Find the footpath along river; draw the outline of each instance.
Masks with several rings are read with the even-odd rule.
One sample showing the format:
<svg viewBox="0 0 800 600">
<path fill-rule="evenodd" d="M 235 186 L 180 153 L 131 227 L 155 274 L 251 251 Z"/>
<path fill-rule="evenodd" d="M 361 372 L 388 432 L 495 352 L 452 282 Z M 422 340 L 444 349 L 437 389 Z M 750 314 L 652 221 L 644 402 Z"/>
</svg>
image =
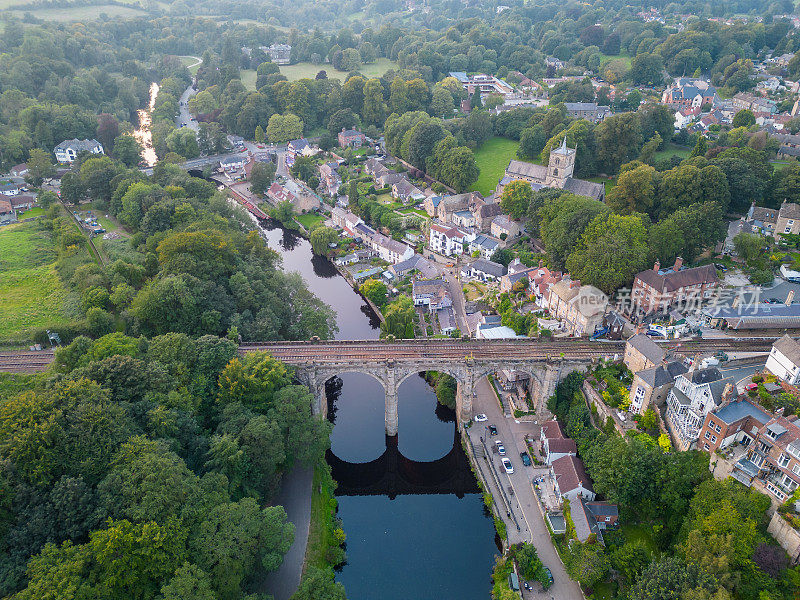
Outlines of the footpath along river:
<svg viewBox="0 0 800 600">
<path fill-rule="evenodd" d="M 350 600 L 415 600 L 456 597 L 460 600 L 486 600 L 490 595 L 493 558 L 497 552 L 493 524 L 484 511 L 482 500 L 460 444 L 453 411 L 438 405 L 432 388 L 420 377 L 411 377 L 399 387 L 399 435 L 388 439 L 384 432 L 384 394 L 380 383 L 365 374 L 345 373 L 328 384 L 329 416 L 334 425 L 328 459 L 334 470 L 334 478 L 347 483 L 338 489 L 339 515 L 347 536 L 347 562 L 337 575 Z M 314 256 L 307 240 L 290 231 L 277 227 L 264 230 L 269 246 L 281 254 L 285 271 L 298 271 L 313 292 L 336 311 L 339 330 L 336 339 L 377 339 L 380 320 L 327 259 Z M 420 486 L 436 489 L 430 493 L 409 493 Z"/>
</svg>

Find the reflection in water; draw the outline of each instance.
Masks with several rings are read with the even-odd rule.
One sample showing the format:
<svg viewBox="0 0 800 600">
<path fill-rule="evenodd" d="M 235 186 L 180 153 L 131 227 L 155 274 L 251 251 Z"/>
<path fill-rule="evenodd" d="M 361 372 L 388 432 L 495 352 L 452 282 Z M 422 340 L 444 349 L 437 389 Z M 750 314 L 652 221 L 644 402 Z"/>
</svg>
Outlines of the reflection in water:
<svg viewBox="0 0 800 600">
<path fill-rule="evenodd" d="M 148 166 L 153 166 L 157 161 L 157 156 L 153 146 L 151 129 L 152 121 L 151 113 L 154 107 L 159 88 L 158 84 L 153 82 L 150 87 L 149 107 L 147 110 L 141 109 L 137 111 L 139 126 L 134 132 L 134 136 L 143 148 L 142 153 L 143 162 Z"/>
<path fill-rule="evenodd" d="M 330 381 L 326 388 L 329 395 L 329 417 L 335 424 L 327 459 L 340 486 L 337 490 L 338 515 L 347 534 L 347 562 L 337 576 L 351 600 L 404 600 L 436 597 L 483 600 L 489 596 L 491 585 L 489 577 L 495 549 L 493 527 L 486 513 L 456 429 L 453 411 L 437 404 L 434 392 L 421 377 L 411 376 L 398 390 L 399 435 L 388 439 L 384 433 L 384 393 L 379 383 L 367 375 L 348 373 Z"/>
<path fill-rule="evenodd" d="M 383 495 L 393 499 L 399 495 L 416 494 L 453 494 L 462 499 L 465 494 L 479 492 L 476 480 L 470 468 L 469 462 L 460 444 L 460 437 L 454 427 L 453 443 L 449 452 L 438 460 L 424 462 L 412 460 L 402 455 L 398 448 L 398 436 L 386 436 L 386 450 L 381 456 L 367 463 L 355 463 L 343 461 L 328 449 L 326 458 L 332 469 L 332 475 L 338 486 L 336 490 L 337 496 Z"/>
<path fill-rule="evenodd" d="M 285 229 L 274 223 L 269 223 L 261 227 L 269 246 L 281 255 L 284 270 L 288 272 L 298 272 L 306 282 L 313 293 L 335 311 L 339 330 L 335 339 L 356 339 L 365 340 L 378 338 L 380 321 L 363 299 L 350 287 L 344 278 L 329 275 L 335 272 L 334 266 L 326 259 L 321 257 L 314 257 L 309 242 L 295 232 Z"/>
</svg>

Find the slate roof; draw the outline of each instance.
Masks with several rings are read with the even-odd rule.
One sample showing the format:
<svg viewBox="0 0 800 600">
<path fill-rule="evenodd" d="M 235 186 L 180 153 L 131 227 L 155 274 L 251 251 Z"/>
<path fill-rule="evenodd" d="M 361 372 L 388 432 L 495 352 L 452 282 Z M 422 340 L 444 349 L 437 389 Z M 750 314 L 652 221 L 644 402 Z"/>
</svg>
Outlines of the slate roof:
<svg viewBox="0 0 800 600">
<path fill-rule="evenodd" d="M 528 178 L 544 180 L 547 174 L 547 168 L 546 166 L 515 160 L 511 160 L 506 170 L 506 174 L 512 176 L 517 175 L 523 178 Z"/>
<path fill-rule="evenodd" d="M 494 250 L 499 246 L 499 242 L 493 238 L 485 235 L 479 235 L 470 243 L 490 250 Z"/>
<path fill-rule="evenodd" d="M 784 202 L 781 206 L 779 213 L 779 217 L 791 219 L 796 219 L 800 218 L 800 205 L 793 203 Z"/>
<path fill-rule="evenodd" d="M 713 264 L 709 264 L 703 266 L 685 269 L 677 271 L 661 272 L 658 273 L 651 269 L 637 273 L 636 278 L 661 293 L 669 292 L 673 292 L 686 287 L 703 284 L 714 284 L 718 282 L 716 270 Z"/>
<path fill-rule="evenodd" d="M 788 335 L 785 335 L 774 342 L 773 347 L 780 352 L 794 364 L 796 365 L 800 365 L 800 343 Z"/>
<path fill-rule="evenodd" d="M 642 334 L 636 334 L 627 340 L 627 344 L 629 344 L 647 359 L 655 365 L 661 363 L 664 358 L 665 354 L 664 350 L 653 341 L 649 336 Z"/>
<path fill-rule="evenodd" d="M 741 399 L 729 403 L 721 407 L 713 413 L 715 417 L 721 420 L 727 424 L 733 423 L 747 417 L 751 417 L 763 424 L 767 423 L 771 418 L 769 414 L 746 399 Z"/>
<path fill-rule="evenodd" d="M 495 277 L 501 277 L 505 271 L 505 267 L 501 264 L 488 260 L 479 258 L 472 263 L 471 268 Z"/>
<path fill-rule="evenodd" d="M 658 388 L 672 382 L 679 376 L 686 373 L 688 369 L 681 361 L 673 361 L 665 365 L 659 365 L 655 367 L 637 372 L 635 375 L 652 388 Z"/>
<path fill-rule="evenodd" d="M 778 152 L 779 154 L 784 155 L 797 157 L 800 156 L 800 147 L 785 146 L 781 146 Z"/>
<path fill-rule="evenodd" d="M 597 200 L 601 200 L 605 195 L 605 188 L 604 184 L 587 181 L 570 177 L 565 182 L 563 190 L 564 189 L 575 194 L 591 198 Z"/>
</svg>

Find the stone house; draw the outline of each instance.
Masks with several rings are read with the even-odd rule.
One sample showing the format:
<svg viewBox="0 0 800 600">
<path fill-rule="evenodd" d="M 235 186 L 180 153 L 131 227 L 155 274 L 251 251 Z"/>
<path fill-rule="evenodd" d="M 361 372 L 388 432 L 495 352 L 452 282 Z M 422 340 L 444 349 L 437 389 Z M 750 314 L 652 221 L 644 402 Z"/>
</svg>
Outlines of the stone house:
<svg viewBox="0 0 800 600">
<path fill-rule="evenodd" d="M 338 134 L 338 143 L 340 147 L 344 148 L 348 147 L 359 148 L 366 142 L 366 136 L 361 132 L 357 130 L 343 128 Z"/>
<path fill-rule="evenodd" d="M 689 369 L 680 361 L 671 361 L 666 364 L 648 368 L 634 373 L 633 379 L 630 390 L 630 403 L 629 412 L 636 414 L 642 414 L 651 406 L 660 406 L 665 402 L 669 392 L 678 376 L 685 374 Z"/>
<path fill-rule="evenodd" d="M 663 361 L 665 357 L 665 353 L 660 346 L 653 341 L 649 336 L 642 334 L 636 334 L 627 340 L 625 350 L 623 361 L 626 366 L 634 373 L 660 365 Z"/>
<path fill-rule="evenodd" d="M 568 499 L 571 503 L 576 501 L 579 496 L 586 500 L 593 501 L 596 496 L 591 481 L 585 471 L 585 467 L 580 459 L 572 455 L 567 455 L 554 460 L 550 465 L 550 473 L 554 483 L 554 489 L 559 500 Z"/>
<path fill-rule="evenodd" d="M 491 222 L 490 231 L 491 235 L 502 240 L 510 240 L 516 238 L 520 233 L 520 229 L 519 224 L 506 215 L 502 214 L 495 217 Z"/>
<path fill-rule="evenodd" d="M 66 140 L 56 145 L 53 151 L 55 155 L 56 159 L 59 163 L 72 163 L 81 152 L 89 152 L 93 154 L 104 154 L 103 146 L 96 139 L 85 139 L 83 140 L 74 139 L 70 140 Z"/>
<path fill-rule="evenodd" d="M 548 305 L 550 313 L 564 324 L 565 331 L 570 335 L 576 336 L 593 335 L 602 325 L 604 315 L 608 306 L 608 297 L 600 290 L 592 286 L 582 286 L 579 280 L 563 279 L 549 288 Z"/>
</svg>

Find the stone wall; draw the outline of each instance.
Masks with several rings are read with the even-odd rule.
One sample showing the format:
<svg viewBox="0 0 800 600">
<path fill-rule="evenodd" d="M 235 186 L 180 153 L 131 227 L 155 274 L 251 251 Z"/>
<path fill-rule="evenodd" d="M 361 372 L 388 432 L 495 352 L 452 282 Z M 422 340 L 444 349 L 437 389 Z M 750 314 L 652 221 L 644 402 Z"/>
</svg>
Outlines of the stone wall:
<svg viewBox="0 0 800 600">
<path fill-rule="evenodd" d="M 608 418 L 611 418 L 618 432 L 624 436 L 626 431 L 619 422 L 618 418 L 614 413 L 614 409 L 607 406 L 604 402 L 601 395 L 586 381 L 583 381 L 582 388 L 585 396 L 590 404 L 590 408 L 594 407 L 602 421 L 599 425 L 604 425 Z"/>
<path fill-rule="evenodd" d="M 796 564 L 800 555 L 800 533 L 791 526 L 779 513 L 775 512 L 772 516 L 767 530 L 786 551 L 789 555 L 792 564 Z"/>
</svg>

